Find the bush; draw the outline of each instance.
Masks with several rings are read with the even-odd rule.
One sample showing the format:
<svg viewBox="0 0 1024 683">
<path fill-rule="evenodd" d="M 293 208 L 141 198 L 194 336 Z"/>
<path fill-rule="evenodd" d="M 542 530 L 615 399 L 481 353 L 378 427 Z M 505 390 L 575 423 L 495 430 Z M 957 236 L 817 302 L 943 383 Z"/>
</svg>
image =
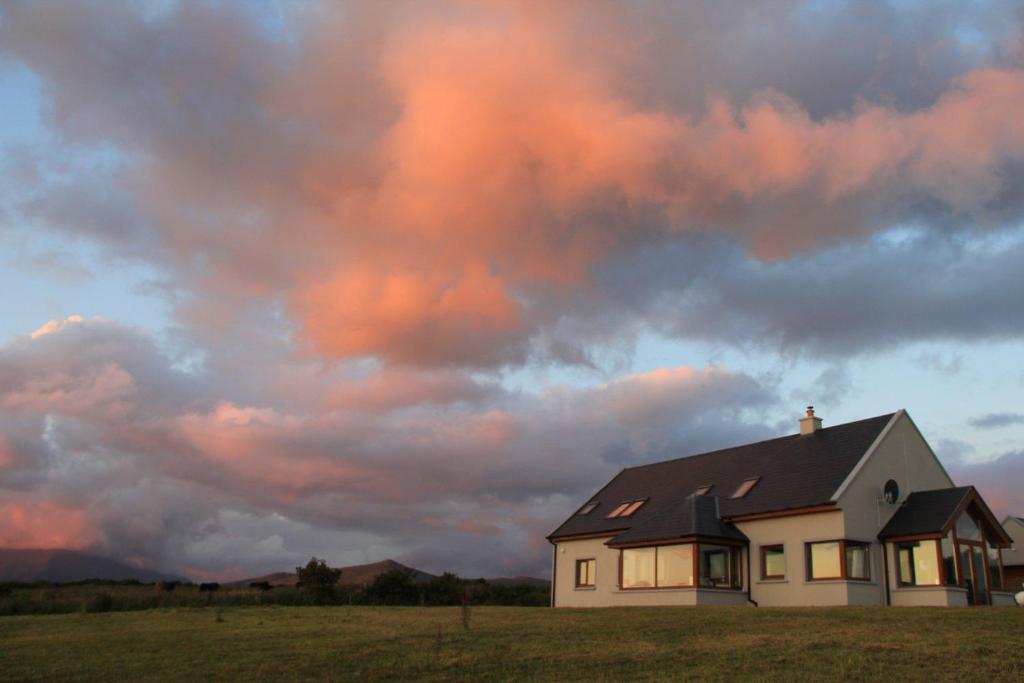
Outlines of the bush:
<svg viewBox="0 0 1024 683">
<path fill-rule="evenodd" d="M 377 576 L 371 585 L 366 588 L 365 596 L 369 604 L 390 605 L 417 605 L 420 600 L 420 591 L 413 581 L 411 572 L 399 569 L 395 569 L 383 573 Z"/>
<path fill-rule="evenodd" d="M 83 604 L 83 611 L 90 613 L 98 613 L 111 611 L 113 604 L 113 599 L 111 595 L 105 592 L 95 594 L 87 599 Z"/>
<path fill-rule="evenodd" d="M 318 602 L 328 602 L 334 597 L 335 588 L 341 575 L 341 570 L 329 567 L 325 561 L 312 557 L 305 567 L 297 567 L 296 572 L 298 579 L 298 585 L 305 591 L 313 595 Z"/>
</svg>

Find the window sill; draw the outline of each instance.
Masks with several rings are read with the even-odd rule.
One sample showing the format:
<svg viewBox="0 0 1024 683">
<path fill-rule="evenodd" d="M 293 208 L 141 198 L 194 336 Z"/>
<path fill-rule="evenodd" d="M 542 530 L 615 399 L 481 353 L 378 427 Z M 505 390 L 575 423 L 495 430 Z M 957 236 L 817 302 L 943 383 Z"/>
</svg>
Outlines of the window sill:
<svg viewBox="0 0 1024 683">
<path fill-rule="evenodd" d="M 878 581 L 858 579 L 848 579 L 836 578 L 834 579 L 821 579 L 805 580 L 803 585 L 830 584 L 870 585 L 878 586 Z"/>
<path fill-rule="evenodd" d="M 906 585 L 892 588 L 895 592 L 908 591 L 912 592 L 917 591 L 957 591 L 966 593 L 967 589 L 957 586 L 933 585 L 915 586 Z"/>
<path fill-rule="evenodd" d="M 592 591 L 596 590 L 596 586 L 576 586 L 575 585 L 574 590 L 579 591 Z"/>
<path fill-rule="evenodd" d="M 789 582 L 785 577 L 781 579 L 761 579 L 754 582 L 757 584 L 785 584 Z"/>
<path fill-rule="evenodd" d="M 700 587 L 665 587 L 663 588 L 655 587 L 649 588 L 629 588 L 625 589 L 619 588 L 614 593 L 626 594 L 633 593 L 651 593 L 674 592 L 688 592 L 701 591 L 721 593 L 739 593 L 744 590 L 740 588 L 722 588 Z"/>
</svg>

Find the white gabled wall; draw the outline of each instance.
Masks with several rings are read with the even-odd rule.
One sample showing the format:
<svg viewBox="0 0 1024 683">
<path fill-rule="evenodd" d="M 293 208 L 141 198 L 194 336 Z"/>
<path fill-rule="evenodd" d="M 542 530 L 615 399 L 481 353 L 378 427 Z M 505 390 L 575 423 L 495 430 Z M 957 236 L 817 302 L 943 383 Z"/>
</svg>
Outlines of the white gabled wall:
<svg viewBox="0 0 1024 683">
<path fill-rule="evenodd" d="M 847 538 L 857 540 L 875 540 L 878 533 L 911 492 L 947 488 L 955 485 L 907 413 L 901 410 L 896 414 L 883 437 L 859 466 L 855 474 L 838 496 L 836 503 L 844 512 Z M 888 479 L 894 479 L 899 485 L 899 500 L 894 504 L 879 502 Z"/>
</svg>

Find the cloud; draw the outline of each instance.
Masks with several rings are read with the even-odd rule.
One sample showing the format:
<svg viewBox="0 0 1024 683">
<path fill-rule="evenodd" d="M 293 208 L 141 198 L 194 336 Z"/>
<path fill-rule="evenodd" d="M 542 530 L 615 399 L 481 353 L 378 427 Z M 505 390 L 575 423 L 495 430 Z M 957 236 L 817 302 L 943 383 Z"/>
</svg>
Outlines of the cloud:
<svg viewBox="0 0 1024 683">
<path fill-rule="evenodd" d="M 974 427 L 984 429 L 999 428 L 1019 424 L 1024 424 L 1024 414 L 1016 413 L 989 413 L 969 420 L 969 424 Z"/>
<path fill-rule="evenodd" d="M 388 364 L 430 368 L 519 366 L 542 357 L 586 359 L 588 350 L 542 343 L 569 317 L 587 317 L 606 295 L 595 285 L 594 272 L 637 248 L 662 249 L 684 235 L 715 234 L 738 245 L 757 262 L 798 259 L 809 251 L 870 236 L 897 223 L 1007 225 L 1020 219 L 1024 128 L 1016 114 L 1024 103 L 1024 74 L 1002 46 L 1011 36 L 998 9 L 965 14 L 952 3 L 931 11 L 887 7 L 829 12 L 799 5 L 726 11 L 707 5 L 676 9 L 569 5 L 547 9 L 500 3 L 439 2 L 371 8 L 324 6 L 291 15 L 275 31 L 257 14 L 225 4 L 186 3 L 154 16 L 130 5 L 114 11 L 18 2 L 5 7 L 0 51 L 31 69 L 47 84 L 49 125 L 62 140 L 89 150 L 111 149 L 106 164 L 65 161 L 58 180 L 48 181 L 59 158 L 46 154 L 14 214 L 83 235 L 167 270 L 184 296 L 177 313 L 191 327 L 231 328 L 243 300 L 280 303 L 297 339 L 315 353 L 333 359 L 374 358 Z M 772 55 L 795 68 L 794 41 L 828 57 L 799 62 L 806 79 L 772 65 Z M 865 51 L 835 50 L 839 30 L 865 36 Z M 979 26 L 991 32 L 992 44 L 966 44 L 957 36 Z M 721 83 L 700 76 L 695 64 L 721 64 Z M 854 73 L 860 79 L 829 95 L 823 85 Z M 890 26 L 888 38 L 870 35 L 877 21 Z M 105 193 L 87 190 L 101 175 Z M 727 66 L 738 53 L 745 70 Z M 773 33 L 751 31 L 766 22 Z"/>
<path fill-rule="evenodd" d="M 778 401 L 776 381 L 720 367 L 673 367 L 617 377 L 605 366 L 628 367 L 630 344 L 640 333 L 820 357 L 831 364 L 813 383 L 826 398 L 846 391 L 845 358 L 921 340 L 1019 338 L 1024 204 L 1024 62 L 1012 6 L 965 9 L 960 2 L 831 6 L 820 3 L 551 4 L 452 2 L 311 5 L 269 17 L 255 4 L 177 2 L 154 14 L 135 4 L 9 2 L 0 11 L 0 59 L 30 70 L 41 83 L 41 140 L 5 153 L 0 230 L 90 242 L 113 264 L 142 262 L 159 275 L 148 287 L 173 308 L 172 327 L 158 335 L 87 317 L 54 321 L 0 348 L 0 490 L 13 501 L 9 541 L 36 533 L 24 520 L 67 513 L 79 541 L 122 557 L 215 575 L 279 568 L 334 547 L 339 562 L 396 555 L 440 569 L 509 573 L 545 572 L 544 532 L 619 467 L 767 437 L 766 412 Z M 508 389 L 507 373 L 549 367 L 579 368 L 590 384 Z"/>
<path fill-rule="evenodd" d="M 963 485 L 975 485 L 997 518 L 1001 520 L 1006 515 L 1021 515 L 1020 481 L 1024 481 L 1024 451 L 1017 450 L 1004 453 L 990 460 L 976 463 L 959 463 L 951 465 L 950 474 L 956 483 Z"/>
<path fill-rule="evenodd" d="M 274 406 L 244 403 L 213 375 L 179 370 L 149 334 L 107 321 L 75 318 L 46 324 L 47 334 L 19 337 L 0 349 L 0 421 L 5 437 L 0 450 L 0 492 L 18 503 L 4 512 L 9 529 L 3 540 L 31 539 L 41 527 L 25 521 L 67 513 L 69 542 L 167 569 L 219 572 L 260 571 L 286 566 L 330 548 L 338 561 L 364 561 L 375 553 L 435 559 L 431 568 L 477 573 L 542 572 L 547 560 L 542 538 L 582 497 L 625 465 L 685 454 L 767 433 L 762 416 L 773 400 L 773 389 L 748 376 L 718 368 L 668 368 L 585 387 L 552 386 L 540 393 L 496 391 L 459 375 L 376 370 L 351 383 L 352 391 L 339 395 L 335 381 L 306 382 L 307 399 Z M 402 401 L 383 388 L 410 389 Z M 440 548 L 465 548 L 465 554 L 445 555 Z M 487 539 L 474 547 L 466 537 Z"/>
</svg>

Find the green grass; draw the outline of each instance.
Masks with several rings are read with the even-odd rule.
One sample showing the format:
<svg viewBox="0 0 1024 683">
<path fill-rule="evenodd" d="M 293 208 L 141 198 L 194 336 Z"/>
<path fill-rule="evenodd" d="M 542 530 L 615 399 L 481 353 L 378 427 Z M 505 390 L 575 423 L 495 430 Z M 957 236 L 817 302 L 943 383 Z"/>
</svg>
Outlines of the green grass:
<svg viewBox="0 0 1024 683">
<path fill-rule="evenodd" d="M 961 680 L 1024 680 L 1024 609 L 860 608 L 622 608 L 595 610 L 493 607 L 473 607 L 470 630 L 463 630 L 459 608 L 271 607 L 176 608 L 114 613 L 0 617 L 0 680 L 441 680 L 501 680 L 744 679 Z"/>
</svg>

